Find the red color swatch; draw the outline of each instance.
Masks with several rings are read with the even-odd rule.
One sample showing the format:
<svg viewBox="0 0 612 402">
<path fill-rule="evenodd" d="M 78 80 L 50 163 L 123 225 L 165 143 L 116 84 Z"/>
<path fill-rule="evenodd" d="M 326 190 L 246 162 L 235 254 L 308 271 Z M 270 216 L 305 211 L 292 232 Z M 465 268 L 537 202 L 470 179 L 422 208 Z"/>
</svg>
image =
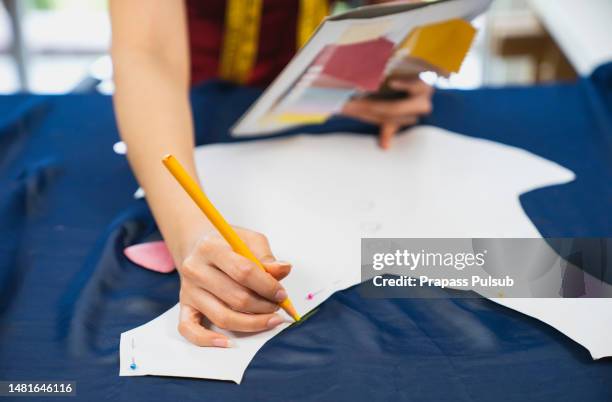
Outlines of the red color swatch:
<svg viewBox="0 0 612 402">
<path fill-rule="evenodd" d="M 365 91 L 374 91 L 378 90 L 383 79 L 386 65 L 388 60 L 392 54 L 394 45 L 391 41 L 383 37 L 372 40 L 343 45 L 329 45 L 325 47 L 315 61 L 313 65 L 318 65 L 322 67 L 321 78 L 330 78 L 339 80 Z"/>
</svg>

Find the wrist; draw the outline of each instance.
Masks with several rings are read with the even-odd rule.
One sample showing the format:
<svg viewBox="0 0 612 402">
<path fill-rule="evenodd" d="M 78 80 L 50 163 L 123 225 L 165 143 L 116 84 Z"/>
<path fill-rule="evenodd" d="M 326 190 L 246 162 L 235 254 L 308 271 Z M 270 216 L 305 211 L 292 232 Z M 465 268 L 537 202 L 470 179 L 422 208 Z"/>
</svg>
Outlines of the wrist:
<svg viewBox="0 0 612 402">
<path fill-rule="evenodd" d="M 179 270 L 184 261 L 193 251 L 198 242 L 204 237 L 215 230 L 213 225 L 201 213 L 200 215 L 188 218 L 181 218 L 172 229 L 171 233 L 163 234 L 166 243 L 176 265 Z"/>
</svg>

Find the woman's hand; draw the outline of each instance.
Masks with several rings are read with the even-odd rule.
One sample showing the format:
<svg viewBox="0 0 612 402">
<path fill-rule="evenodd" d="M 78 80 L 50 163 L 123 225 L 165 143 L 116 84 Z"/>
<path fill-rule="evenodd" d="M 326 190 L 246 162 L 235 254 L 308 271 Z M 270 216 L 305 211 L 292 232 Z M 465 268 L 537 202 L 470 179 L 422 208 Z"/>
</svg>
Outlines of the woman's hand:
<svg viewBox="0 0 612 402">
<path fill-rule="evenodd" d="M 223 335 L 208 329 L 201 324 L 204 317 L 218 327 L 224 329 L 243 332 L 256 332 L 273 328 L 283 322 L 283 318 L 275 313 L 278 309 L 277 303 L 286 299 L 287 293 L 278 281 L 288 275 L 291 269 L 291 264 L 275 260 L 265 235 L 241 228 L 234 229 L 268 271 L 263 271 L 254 263 L 233 251 L 226 241 L 217 233 L 212 231 L 204 235 L 196 244 L 184 260 L 179 269 L 181 279 L 179 331 L 187 340 L 199 346 L 230 347 L 228 339 Z"/>
<path fill-rule="evenodd" d="M 431 112 L 432 108 L 431 97 L 433 93 L 433 88 L 417 78 L 411 79 L 394 79 L 388 85 L 396 91 L 403 91 L 407 93 L 407 98 L 398 100 L 377 100 L 362 98 L 350 100 L 343 108 L 342 114 L 374 124 L 380 125 L 379 144 L 384 149 L 388 149 L 394 136 L 401 127 L 416 124 L 418 118 Z"/>
</svg>

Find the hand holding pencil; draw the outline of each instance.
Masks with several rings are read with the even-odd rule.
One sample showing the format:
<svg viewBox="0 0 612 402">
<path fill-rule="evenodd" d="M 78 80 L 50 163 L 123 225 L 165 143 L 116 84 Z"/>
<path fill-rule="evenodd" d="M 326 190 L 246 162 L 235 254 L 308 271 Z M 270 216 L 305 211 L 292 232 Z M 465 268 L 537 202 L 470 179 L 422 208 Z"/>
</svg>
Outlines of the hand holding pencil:
<svg viewBox="0 0 612 402">
<path fill-rule="evenodd" d="M 193 343 L 202 346 L 230 347 L 227 337 L 203 327 L 200 322 L 204 316 L 220 328 L 245 332 L 253 332 L 272 328 L 283 322 L 283 318 L 274 312 L 281 307 L 296 320 L 300 318 L 291 303 L 286 292 L 278 281 L 290 272 L 290 264 L 275 261 L 267 241 L 263 235 L 244 229 L 231 227 L 202 191 L 197 183 L 186 172 L 174 157 L 168 156 L 163 159 L 164 164 L 217 230 L 207 234 L 195 247 L 193 251 L 179 269 L 181 276 L 181 314 L 179 330 L 183 336 Z"/>
</svg>

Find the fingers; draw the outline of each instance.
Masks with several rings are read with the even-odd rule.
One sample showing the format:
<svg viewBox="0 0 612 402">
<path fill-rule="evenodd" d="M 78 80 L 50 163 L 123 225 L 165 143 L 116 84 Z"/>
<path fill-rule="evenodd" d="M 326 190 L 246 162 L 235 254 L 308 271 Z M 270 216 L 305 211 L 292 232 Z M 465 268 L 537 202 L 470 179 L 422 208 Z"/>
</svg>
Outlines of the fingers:
<svg viewBox="0 0 612 402">
<path fill-rule="evenodd" d="M 284 321 L 283 318 L 275 314 L 249 314 L 235 311 L 230 308 L 213 295 L 205 290 L 200 290 L 196 292 L 185 292 L 182 301 L 192 306 L 197 310 L 204 314 L 213 324 L 220 328 L 233 331 L 248 332 L 257 332 L 276 327 Z"/>
<path fill-rule="evenodd" d="M 276 261 L 271 251 L 267 240 L 263 235 L 243 229 L 237 229 L 243 239 L 264 266 L 265 271 L 257 264 L 234 252 L 224 239 L 216 236 L 208 236 L 198 244 L 180 266 L 181 286 L 180 299 L 181 307 L 178 331 L 189 341 L 200 346 L 231 347 L 226 336 L 208 329 L 200 321 L 205 317 L 218 327 L 226 330 L 245 332 L 257 332 L 276 327 L 284 321 L 282 317 L 273 313 L 279 309 L 277 303 L 287 298 L 287 293 L 278 281 L 289 274 L 292 266 L 288 263 Z"/>
<path fill-rule="evenodd" d="M 289 262 L 281 261 L 276 260 L 270 248 L 269 242 L 265 235 L 241 228 L 237 228 L 239 234 L 247 243 L 248 247 L 252 250 L 256 257 L 262 264 L 268 273 L 272 275 L 276 280 L 280 280 L 286 277 L 290 272 L 292 267 Z"/>
<path fill-rule="evenodd" d="M 249 248 L 260 262 L 271 262 L 276 260 L 271 250 L 269 242 L 266 236 L 260 233 L 251 231 L 247 231 L 241 235 L 247 244 Z"/>
<path fill-rule="evenodd" d="M 183 268 L 184 274 L 197 286 L 215 295 L 234 310 L 239 311 L 253 313 L 273 313 L 279 309 L 277 304 L 258 295 L 249 289 L 235 282 L 227 275 L 217 268 L 206 263 L 202 263 L 195 269 L 187 268 Z M 192 262 L 188 261 L 186 266 L 191 268 Z"/>
<path fill-rule="evenodd" d="M 270 244 L 266 236 L 260 233 L 252 231 L 245 231 L 243 234 L 241 231 L 241 237 L 243 237 L 245 241 L 256 257 L 262 264 L 267 272 L 278 281 L 287 276 L 291 270 L 291 264 L 283 261 L 277 261 L 276 257 L 274 256 L 270 247 Z"/>
<path fill-rule="evenodd" d="M 288 295 L 278 281 L 288 275 L 291 269 L 290 264 L 275 261 L 266 238 L 262 235 L 254 232 L 238 229 L 242 238 L 249 243 L 249 247 L 264 261 L 266 271 L 262 270 L 254 263 L 234 252 L 223 239 L 214 237 L 205 239 L 196 247 L 196 251 L 183 262 L 180 270 L 181 274 L 188 282 L 213 294 L 229 307 L 236 311 L 260 314 L 272 313 L 278 310 L 277 303 L 286 299 Z"/>
<path fill-rule="evenodd" d="M 414 78 L 416 79 L 394 79 L 390 81 L 389 86 L 393 89 L 399 91 L 404 91 L 414 96 L 424 94 L 430 97 L 434 90 L 433 87 L 427 84 L 420 79 Z"/>
<path fill-rule="evenodd" d="M 357 99 L 350 102 L 343 108 L 343 114 L 374 124 L 391 123 L 402 125 L 414 124 L 419 116 L 431 113 L 432 106 L 429 97 L 420 96 L 407 98 L 403 100 L 383 101 L 379 100 Z"/>
<path fill-rule="evenodd" d="M 292 266 L 290 263 L 282 261 L 274 261 L 272 262 L 262 262 L 267 272 L 271 275 L 277 280 L 279 281 L 285 278 L 291 271 Z"/>
<path fill-rule="evenodd" d="M 241 256 L 235 253 L 229 253 L 218 256 L 216 260 L 210 261 L 234 280 L 243 286 L 253 291 L 259 295 L 271 301 L 280 302 L 287 298 L 287 294 L 283 288 L 277 280 L 265 271 L 260 269 L 256 264 Z"/>
<path fill-rule="evenodd" d="M 378 116 L 382 122 L 398 122 L 403 118 L 409 116 L 414 117 L 428 114 L 432 111 L 431 99 L 427 96 L 411 96 L 405 99 L 393 101 L 371 101 L 370 108 L 372 113 Z"/>
<path fill-rule="evenodd" d="M 392 123 L 383 123 L 380 128 L 379 141 L 379 146 L 383 149 L 389 149 L 391 145 L 392 137 L 396 134 L 400 127 L 398 124 Z"/>
<path fill-rule="evenodd" d="M 394 79 L 389 84 L 392 89 L 405 92 L 409 95 L 404 99 L 398 100 L 392 100 L 354 99 L 346 103 L 343 108 L 342 114 L 353 117 L 372 124 L 382 125 L 387 124 L 393 124 L 401 126 L 408 126 L 416 123 L 419 117 L 430 113 L 432 109 L 431 96 L 433 88 L 417 78 L 412 79 Z M 391 132 L 390 128 L 385 128 L 380 132 L 386 134 Z"/>
<path fill-rule="evenodd" d="M 226 347 L 230 347 L 230 341 L 223 335 L 207 329 L 200 324 L 203 317 L 201 313 L 192 307 L 188 305 L 181 304 L 180 309 L 178 329 L 179 333 L 190 342 L 198 346 L 203 346 Z"/>
<path fill-rule="evenodd" d="M 210 264 L 222 271 L 239 284 L 251 290 L 264 298 L 274 302 L 279 302 L 287 299 L 287 294 L 279 282 L 274 277 L 258 267 L 255 263 L 240 255 L 232 251 L 224 240 L 216 238 L 212 238 L 202 242 L 198 247 L 197 259 L 200 263 Z M 185 261 L 183 269 L 196 275 L 197 267 L 190 267 L 195 262 L 190 258 Z"/>
<path fill-rule="evenodd" d="M 368 123 L 377 125 L 381 123 L 381 118 L 378 114 L 373 113 L 369 105 L 371 101 L 364 99 L 353 99 L 344 105 L 341 113 L 347 116 L 349 116 Z"/>
</svg>

